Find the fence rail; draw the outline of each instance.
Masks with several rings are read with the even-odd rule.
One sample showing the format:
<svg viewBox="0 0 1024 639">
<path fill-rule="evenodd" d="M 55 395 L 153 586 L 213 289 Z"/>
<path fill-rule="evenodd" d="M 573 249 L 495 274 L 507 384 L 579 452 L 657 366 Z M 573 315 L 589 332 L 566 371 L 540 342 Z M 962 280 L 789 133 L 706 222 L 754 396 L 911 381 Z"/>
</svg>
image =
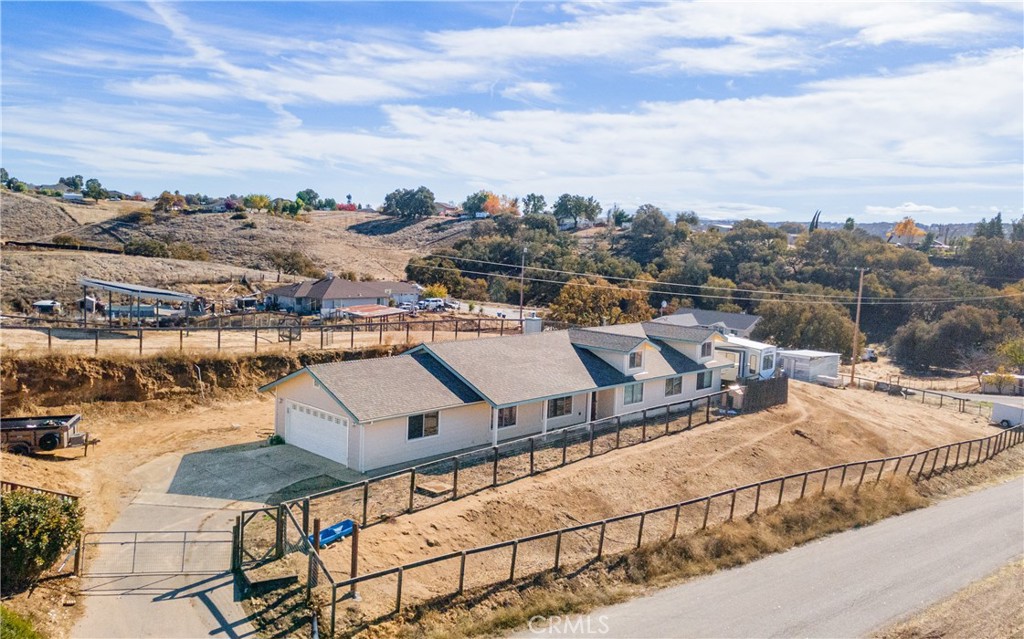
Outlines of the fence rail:
<svg viewBox="0 0 1024 639">
<path fill-rule="evenodd" d="M 140 355 L 171 350 L 250 352 L 272 349 L 348 349 L 392 343 L 425 343 L 517 334 L 521 333 L 525 320 L 505 318 L 458 318 L 444 317 L 422 320 L 388 320 L 348 323 L 309 323 L 300 319 L 275 317 L 274 322 L 266 323 L 255 316 L 223 316 L 216 326 L 211 323 L 219 320 L 204 320 L 204 325 L 172 326 L 165 327 L 128 325 L 86 326 L 65 320 L 45 320 L 29 323 L 23 318 L 15 318 L 15 323 L 0 324 L 0 330 L 25 332 L 12 340 L 9 336 L 6 340 L 10 348 L 51 351 L 68 350 L 98 354 L 102 351 Z M 545 321 L 544 330 L 556 330 L 569 326 Z M 247 317 L 252 317 L 251 325 L 244 325 Z"/>
<path fill-rule="evenodd" d="M 77 504 L 79 497 L 75 495 L 16 483 L 7 481 L 0 481 L 0 493 L 6 493 L 18 490 L 41 494 L 53 495 L 63 501 Z"/>
<path fill-rule="evenodd" d="M 283 503 L 285 507 L 301 509 L 307 522 L 319 510 L 325 520 L 352 519 L 365 528 L 402 514 L 415 512 L 616 450 L 692 429 L 721 417 L 715 409 L 721 407 L 729 391 L 718 391 L 701 397 L 635 411 L 504 442 L 385 474 L 354 484 L 339 487 Z M 776 397 L 784 400 L 786 395 L 776 392 Z M 780 377 L 783 386 L 789 381 Z"/>
<path fill-rule="evenodd" d="M 991 410 L 991 406 L 985 403 L 939 391 L 908 386 L 897 382 L 888 382 L 854 375 L 853 383 L 856 388 L 902 396 L 906 401 L 919 396 L 921 404 L 928 404 L 943 408 L 954 409 L 962 413 L 968 412 L 983 415 L 986 409 Z"/>
<path fill-rule="evenodd" d="M 563 543 L 568 535 L 588 532 L 596 547 L 591 546 L 589 560 L 598 559 L 613 551 L 608 547 L 614 543 L 619 552 L 639 547 L 646 541 L 676 538 L 682 526 L 699 531 L 712 524 L 728 521 L 803 498 L 811 491 L 824 493 L 830 485 L 834 488 L 880 482 L 887 472 L 891 480 L 902 475 L 916 481 L 947 471 L 978 464 L 1024 441 L 1024 428 L 1016 427 L 993 436 L 959 442 L 898 456 L 859 461 L 791 474 L 720 491 L 706 496 L 474 548 L 457 551 L 337 581 L 332 584 L 331 609 L 331 634 L 335 631 L 337 605 L 359 586 L 394 578 L 393 606 L 381 611 L 384 616 L 401 611 L 404 596 L 408 596 L 410 572 L 423 567 L 450 562 L 455 572 L 446 581 L 435 575 L 428 576 L 430 586 L 416 589 L 424 600 L 462 594 L 467 588 L 467 557 L 490 556 L 507 567 L 500 578 L 484 578 L 485 586 L 513 582 L 519 577 L 559 569 L 563 560 Z M 540 541 L 550 541 L 548 559 L 531 555 L 532 567 L 524 567 L 522 549 L 529 543 L 534 550 Z M 459 584 L 446 592 L 437 592 L 437 583 Z M 608 531 L 616 526 L 615 539 Z M 622 524 L 630 524 L 626 536 Z M 684 509 L 690 522 L 683 521 Z"/>
</svg>

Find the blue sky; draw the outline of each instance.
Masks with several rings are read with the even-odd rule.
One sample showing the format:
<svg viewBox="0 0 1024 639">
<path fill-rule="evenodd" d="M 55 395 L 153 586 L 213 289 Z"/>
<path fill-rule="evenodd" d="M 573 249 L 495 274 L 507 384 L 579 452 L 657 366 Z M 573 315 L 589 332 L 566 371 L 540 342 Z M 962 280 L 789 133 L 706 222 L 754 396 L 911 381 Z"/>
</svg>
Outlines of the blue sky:
<svg viewBox="0 0 1024 639">
<path fill-rule="evenodd" d="M 271 3 L 4 2 L 2 6 L 3 165 L 18 179 L 45 184 L 70 173 L 99 178 L 108 188 L 155 194 L 165 189 L 216 194 L 259 192 L 288 197 L 309 186 L 322 195 L 376 205 L 394 188 L 427 185 L 441 201 L 459 201 L 482 187 L 511 197 L 540 192 L 551 202 L 562 192 L 581 193 L 630 210 L 649 201 L 670 212 L 689 209 L 709 218 L 807 219 L 818 208 L 828 220 L 888 221 L 910 214 L 920 222 L 973 221 L 1003 210 L 1004 218 L 1019 217 L 1024 207 L 1024 36 L 1022 2 L 920 3 L 504 3 Z"/>
</svg>

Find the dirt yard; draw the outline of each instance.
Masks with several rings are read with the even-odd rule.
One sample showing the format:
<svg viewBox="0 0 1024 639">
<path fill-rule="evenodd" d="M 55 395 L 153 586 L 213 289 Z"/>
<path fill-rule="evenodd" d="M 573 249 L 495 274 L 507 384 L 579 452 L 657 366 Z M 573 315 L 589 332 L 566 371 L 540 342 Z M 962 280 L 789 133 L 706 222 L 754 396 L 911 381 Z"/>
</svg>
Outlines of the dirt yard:
<svg viewBox="0 0 1024 639">
<path fill-rule="evenodd" d="M 977 378 L 968 374 L 938 374 L 926 376 L 916 372 L 907 372 L 889 358 L 885 356 L 880 356 L 877 362 L 858 362 L 856 369 L 856 376 L 882 381 L 893 381 L 917 388 L 932 390 L 963 392 L 977 392 L 979 384 Z M 839 375 L 847 377 L 845 381 L 849 381 L 850 366 L 841 366 Z"/>
<path fill-rule="evenodd" d="M 789 405 L 758 414 L 716 422 L 712 425 L 592 459 L 367 528 L 360 539 L 360 574 L 433 556 L 695 497 L 749 482 L 836 463 L 900 454 L 948 442 L 993 434 L 998 431 L 981 418 L 858 390 L 837 390 L 792 381 Z M 451 589 L 457 577 L 458 560 L 414 570 L 405 575 L 405 591 L 413 602 Z M 467 587 L 487 583 L 508 572 L 507 564 L 492 557 L 467 559 Z M 563 540 L 562 553 L 567 563 L 594 555 L 594 539 L 582 534 Z M 324 551 L 323 557 L 336 578 L 348 575 L 349 544 L 341 543 Z M 524 571 L 550 563 L 553 541 L 531 549 L 521 548 L 519 558 Z M 365 587 L 366 607 L 389 599 L 395 581 L 386 579 Z M 608 552 L 628 545 L 637 532 L 608 529 Z"/>
<path fill-rule="evenodd" d="M 1024 590 L 1024 560 L 1017 560 L 984 579 L 974 583 L 951 597 L 922 611 L 908 620 L 897 624 L 874 636 L 880 639 L 923 639 L 927 638 L 970 639 L 977 637 L 992 637 L 1015 638 L 1024 636 L 1024 607 L 1021 603 L 1021 594 Z"/>
</svg>

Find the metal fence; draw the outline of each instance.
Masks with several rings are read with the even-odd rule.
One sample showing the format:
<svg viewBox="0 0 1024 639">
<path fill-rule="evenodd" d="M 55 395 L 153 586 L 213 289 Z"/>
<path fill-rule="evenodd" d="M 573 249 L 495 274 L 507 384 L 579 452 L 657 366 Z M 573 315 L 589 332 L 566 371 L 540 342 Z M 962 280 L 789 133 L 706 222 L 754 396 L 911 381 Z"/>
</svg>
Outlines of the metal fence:
<svg viewBox="0 0 1024 639">
<path fill-rule="evenodd" d="M 607 453 L 689 430 L 722 418 L 729 413 L 717 409 L 722 406 L 729 391 L 719 391 L 702 397 L 618 415 L 505 442 L 426 463 L 286 502 L 283 506 L 299 509 L 306 522 L 316 517 L 333 522 L 351 519 L 365 528 L 403 514 L 414 512 Z"/>
<path fill-rule="evenodd" d="M 1024 429 L 1017 427 L 996 435 L 937 447 L 909 454 L 836 465 L 774 478 L 663 506 L 446 554 L 338 581 L 332 584 L 330 629 L 332 636 L 336 628 L 337 606 L 348 599 L 357 587 L 362 591 L 361 609 L 364 614 L 385 616 L 399 612 L 404 603 L 427 601 L 464 593 L 467 589 L 513 582 L 518 578 L 558 569 L 569 561 L 576 563 L 638 548 L 644 543 L 675 538 L 681 531 L 702 529 L 800 499 L 811 493 L 881 481 L 886 474 L 891 478 L 905 476 L 915 481 L 950 470 L 974 465 L 1024 441 Z M 418 570 L 430 566 L 436 567 L 425 574 L 418 574 Z"/>
<path fill-rule="evenodd" d="M 92 532 L 84 534 L 81 541 L 82 554 L 78 572 L 85 576 L 164 575 L 175 574 L 219 574 L 232 568 L 231 558 L 233 539 L 231 531 L 130 531 L 126 532 Z"/>
<path fill-rule="evenodd" d="M 893 396 L 899 396 L 908 401 L 918 401 L 923 404 L 955 410 L 962 413 L 968 413 L 982 415 L 991 414 L 991 403 L 960 397 L 944 392 L 907 386 L 899 383 L 890 382 L 855 376 L 852 382 L 855 388 L 877 392 L 884 392 Z"/>
</svg>

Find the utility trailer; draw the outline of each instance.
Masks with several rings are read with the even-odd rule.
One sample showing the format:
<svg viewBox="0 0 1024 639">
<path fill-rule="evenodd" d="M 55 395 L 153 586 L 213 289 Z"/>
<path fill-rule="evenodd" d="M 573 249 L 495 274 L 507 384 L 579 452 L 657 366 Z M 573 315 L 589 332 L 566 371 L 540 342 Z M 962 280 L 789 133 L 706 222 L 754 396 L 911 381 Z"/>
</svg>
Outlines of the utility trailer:
<svg viewBox="0 0 1024 639">
<path fill-rule="evenodd" d="M 1024 398 L 1018 402 L 1014 403 L 993 402 L 991 417 L 992 423 L 998 424 L 1005 428 L 1008 428 L 1024 424 Z"/>
<path fill-rule="evenodd" d="M 89 443 L 95 443 L 99 440 L 90 441 L 87 433 L 78 431 L 82 415 L 16 417 L 0 419 L 0 446 L 3 450 L 16 454 L 50 453 L 60 449 L 83 447 L 87 456 Z"/>
</svg>

